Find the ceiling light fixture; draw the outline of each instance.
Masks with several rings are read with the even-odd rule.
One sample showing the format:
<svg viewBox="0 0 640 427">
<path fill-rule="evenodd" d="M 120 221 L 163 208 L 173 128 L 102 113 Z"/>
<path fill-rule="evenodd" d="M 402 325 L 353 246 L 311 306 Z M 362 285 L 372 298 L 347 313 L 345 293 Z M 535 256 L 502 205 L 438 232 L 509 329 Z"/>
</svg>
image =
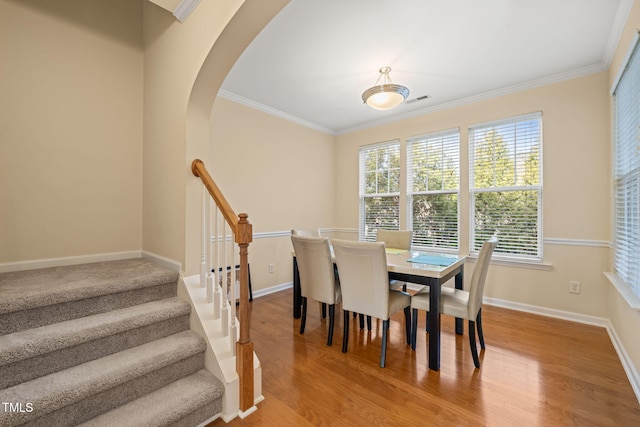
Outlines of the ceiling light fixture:
<svg viewBox="0 0 640 427">
<path fill-rule="evenodd" d="M 364 103 L 377 110 L 388 110 L 396 107 L 405 101 L 409 94 L 409 89 L 406 87 L 401 85 L 393 84 L 389 76 L 391 68 L 386 66 L 379 69 L 380 75 L 375 84 L 375 85 L 363 92 L 362 97 Z M 382 84 L 378 84 L 380 81 L 383 78 Z"/>
</svg>

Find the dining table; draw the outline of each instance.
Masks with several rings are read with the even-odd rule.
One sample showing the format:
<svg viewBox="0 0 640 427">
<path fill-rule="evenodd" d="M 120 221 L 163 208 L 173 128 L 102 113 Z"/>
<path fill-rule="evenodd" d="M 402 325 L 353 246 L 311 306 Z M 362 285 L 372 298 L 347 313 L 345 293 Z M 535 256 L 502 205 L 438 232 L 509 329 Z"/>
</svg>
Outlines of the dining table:
<svg viewBox="0 0 640 427">
<path fill-rule="evenodd" d="M 465 258 L 454 255 L 415 250 L 403 250 L 391 248 L 386 248 L 387 268 L 390 280 L 401 281 L 429 287 L 431 309 L 428 314 L 429 334 L 428 363 L 429 369 L 437 371 L 440 369 L 440 344 L 441 338 L 440 314 L 441 285 L 454 278 L 454 285 L 456 289 L 463 289 L 463 279 Z M 300 318 L 302 300 L 300 290 L 300 278 L 295 253 L 293 253 L 293 318 Z M 455 318 L 455 333 L 461 335 L 463 332 L 463 322 L 461 318 Z"/>
</svg>

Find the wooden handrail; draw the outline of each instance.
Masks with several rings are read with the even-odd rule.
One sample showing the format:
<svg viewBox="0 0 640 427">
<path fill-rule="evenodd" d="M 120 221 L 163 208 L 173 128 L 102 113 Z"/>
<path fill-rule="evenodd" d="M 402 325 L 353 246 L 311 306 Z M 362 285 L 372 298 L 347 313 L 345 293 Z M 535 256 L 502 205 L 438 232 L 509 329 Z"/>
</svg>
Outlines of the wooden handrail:
<svg viewBox="0 0 640 427">
<path fill-rule="evenodd" d="M 203 162 L 199 159 L 195 159 L 192 163 L 191 168 L 193 175 L 200 178 L 222 213 L 225 219 L 231 228 L 233 232 L 237 234 L 237 228 L 238 220 L 236 215 L 224 196 L 217 186 L 208 172 Z"/>
<path fill-rule="evenodd" d="M 193 175 L 200 178 L 206 188 L 234 234 L 236 243 L 239 247 L 240 282 L 239 309 L 240 333 L 239 339 L 236 345 L 236 368 L 239 378 L 240 392 L 239 401 L 241 410 L 246 411 L 254 405 L 254 391 L 253 344 L 250 337 L 250 320 L 248 274 L 248 247 L 252 240 L 252 226 L 249 222 L 247 213 L 242 213 L 237 216 L 208 172 L 203 162 L 196 158 L 192 163 L 191 168 Z"/>
</svg>

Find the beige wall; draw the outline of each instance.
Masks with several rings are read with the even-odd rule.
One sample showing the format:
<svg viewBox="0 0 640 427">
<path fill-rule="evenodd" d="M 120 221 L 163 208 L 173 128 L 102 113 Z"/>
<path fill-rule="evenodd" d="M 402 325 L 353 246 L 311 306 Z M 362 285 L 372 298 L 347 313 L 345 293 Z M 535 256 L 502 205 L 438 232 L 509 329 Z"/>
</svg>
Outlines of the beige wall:
<svg viewBox="0 0 640 427">
<path fill-rule="evenodd" d="M 179 23 L 169 12 L 146 0 L 59 0 L 0 0 L 0 53 L 2 57 L 0 128 L 0 263 L 13 264 L 25 261 L 143 250 L 187 265 L 190 234 L 191 216 L 200 209 L 188 199 L 187 187 L 195 180 L 188 168 L 193 158 L 208 155 L 210 113 L 217 89 L 240 52 L 287 1 L 240 0 L 223 2 L 201 2 L 185 23 Z M 189 124 L 197 120 L 187 111 L 194 98 L 206 101 L 197 104 L 205 120 L 205 131 Z"/>
<path fill-rule="evenodd" d="M 358 227 L 358 150 L 360 146 L 399 138 L 404 149 L 408 137 L 459 127 L 461 140 L 461 187 L 462 191 L 460 231 L 461 253 L 469 252 L 468 179 L 468 128 L 472 125 L 538 111 L 543 113 L 543 161 L 544 175 L 543 208 L 544 238 L 560 239 L 561 244 L 544 244 L 544 262 L 552 267 L 548 270 L 503 266 L 492 267 L 485 295 L 490 298 L 601 317 L 607 316 L 606 308 L 602 303 L 608 288 L 602 273 L 607 268 L 608 258 L 607 243 L 610 235 L 609 192 L 609 124 L 608 77 L 606 72 L 520 92 L 344 135 L 337 137 L 337 195 L 336 205 L 342 208 L 336 212 L 337 227 Z M 582 294 L 568 294 L 569 280 L 582 281 Z M 594 246 L 583 246 L 584 241 L 599 242 Z M 472 272 L 473 264 L 469 263 L 467 272 Z M 404 222 L 405 215 L 402 211 L 401 218 Z"/>
<path fill-rule="evenodd" d="M 189 177 L 189 165 L 192 159 L 187 159 L 187 109 L 193 86 L 204 61 L 216 40 L 243 1 L 238 0 L 221 3 L 217 2 L 201 2 L 184 23 L 178 22 L 169 12 L 149 2 L 144 3 L 144 107 L 143 214 L 143 250 L 185 263 L 186 184 Z"/>
<path fill-rule="evenodd" d="M 276 13 L 286 4 L 287 0 L 265 2 L 260 0 L 236 0 L 223 2 L 201 2 L 184 23 L 179 23 L 166 11 L 151 3 L 145 3 L 143 20 L 145 53 L 144 72 L 144 106 L 143 250 L 181 262 L 186 275 L 197 273 L 200 257 L 200 239 L 199 228 L 201 208 L 201 185 L 191 172 L 190 165 L 195 158 L 208 159 L 210 136 L 209 121 L 215 95 L 230 68 L 246 46 Z"/>
<path fill-rule="evenodd" d="M 635 367 L 637 376 L 640 369 L 640 341 L 638 338 L 638 332 L 640 329 L 640 312 L 631 308 L 617 290 L 611 285 L 609 285 L 608 300 L 608 316 L 629 358 Z M 636 1 L 633 6 L 624 31 L 619 43 L 610 68 L 609 79 L 609 87 L 611 87 L 620 71 L 621 65 L 630 48 L 636 33 L 640 27 L 640 2 Z"/>
<path fill-rule="evenodd" d="M 19 1 L 1 0 L 0 5 L 0 188 L 0 263 L 13 263 L 25 261 L 136 250 L 141 249 L 142 205 L 142 69 L 143 61 L 141 24 L 142 10 L 141 1 L 117 0 L 107 2 L 95 0 L 49 2 L 42 0 Z"/>
<path fill-rule="evenodd" d="M 288 236 L 269 236 L 269 233 L 286 232 L 293 228 L 309 228 L 314 229 L 334 225 L 334 137 L 290 122 L 222 98 L 218 96 L 214 105 L 211 122 L 212 135 L 210 159 L 206 162 L 212 176 L 235 211 L 248 213 L 257 239 L 249 246 L 253 290 L 257 290 L 282 284 L 291 281 L 291 244 Z M 275 273 L 269 273 L 269 264 L 275 264 Z M 259 237 L 266 233 L 268 237 Z"/>
</svg>

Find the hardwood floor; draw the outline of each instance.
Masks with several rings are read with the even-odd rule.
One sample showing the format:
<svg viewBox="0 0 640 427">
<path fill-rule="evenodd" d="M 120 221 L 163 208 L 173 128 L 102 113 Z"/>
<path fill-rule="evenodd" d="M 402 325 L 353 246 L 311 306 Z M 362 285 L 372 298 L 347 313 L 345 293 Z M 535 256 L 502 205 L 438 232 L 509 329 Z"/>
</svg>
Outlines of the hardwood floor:
<svg viewBox="0 0 640 427">
<path fill-rule="evenodd" d="M 258 410 L 244 419 L 237 418 L 228 424 L 219 419 L 208 426 L 312 426 L 323 425 L 376 426 L 397 425 L 478 426 L 640 426 L 640 406 L 605 329 L 484 305 L 483 315 L 486 349 L 480 354 L 481 368 L 475 370 L 469 347 L 466 321 L 464 336 L 455 336 L 453 318 L 442 316 L 441 371 L 435 372 L 427 369 L 427 337 L 424 331 L 425 314 L 420 312 L 417 348 L 415 352 L 405 343 L 403 313 L 392 318 L 386 368 L 379 368 L 380 343 L 382 321 L 374 321 L 372 331 L 360 330 L 356 319 L 352 319 L 348 353 L 342 354 L 342 310 L 337 308 L 333 347 L 326 346 L 327 320 L 322 320 L 315 303 L 310 302 L 305 335 L 299 335 L 299 319 L 293 319 L 291 307 L 292 290 L 255 299 L 252 304 L 252 336 L 256 352 L 262 363 L 264 401 L 258 404 Z"/>
</svg>

